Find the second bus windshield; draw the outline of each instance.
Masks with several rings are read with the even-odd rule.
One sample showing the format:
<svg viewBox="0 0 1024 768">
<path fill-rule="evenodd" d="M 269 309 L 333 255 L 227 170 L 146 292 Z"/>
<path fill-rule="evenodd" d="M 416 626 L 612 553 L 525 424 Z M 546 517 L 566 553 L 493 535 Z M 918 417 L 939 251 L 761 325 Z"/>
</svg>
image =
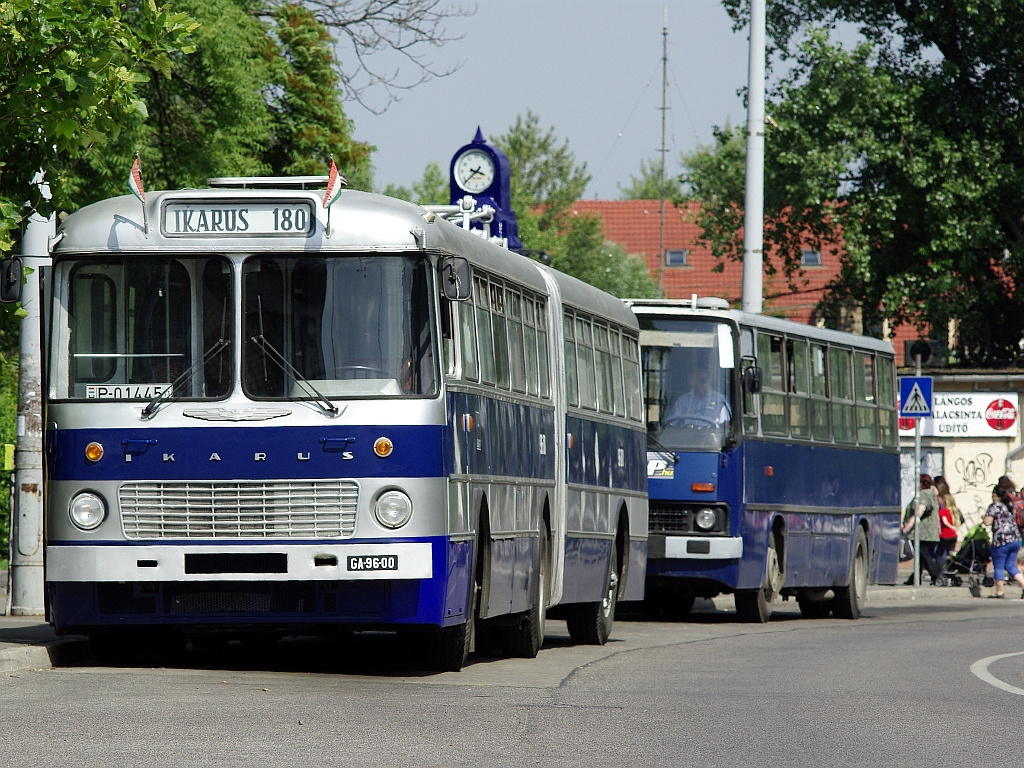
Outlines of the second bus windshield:
<svg viewBox="0 0 1024 768">
<path fill-rule="evenodd" d="M 732 331 L 727 323 L 676 318 L 646 318 L 641 321 L 641 341 L 643 361 L 645 408 L 649 434 L 664 448 L 674 450 L 721 450 L 731 432 L 733 413 L 733 380 L 734 356 Z"/>
</svg>

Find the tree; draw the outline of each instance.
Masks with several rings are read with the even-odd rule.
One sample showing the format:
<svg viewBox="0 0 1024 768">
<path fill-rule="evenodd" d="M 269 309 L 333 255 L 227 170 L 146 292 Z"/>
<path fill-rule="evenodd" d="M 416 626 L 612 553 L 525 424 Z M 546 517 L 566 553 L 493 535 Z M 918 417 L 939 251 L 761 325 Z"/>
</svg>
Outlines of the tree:
<svg viewBox="0 0 1024 768">
<path fill-rule="evenodd" d="M 769 5 L 768 28 L 778 59 L 789 68 L 769 93 L 767 110 L 774 121 L 766 140 L 765 234 L 789 271 L 799 262 L 799 233 L 810 233 L 824 243 L 842 238 L 841 275 L 829 289 L 828 306 L 856 300 L 863 308 L 868 326 L 886 318 L 945 334 L 951 321 L 958 329 L 953 358 L 963 364 L 989 365 L 1017 356 L 1024 331 L 1024 293 L 1015 289 L 1024 275 L 1024 117 L 1019 105 L 1024 101 L 1024 22 L 1015 3 L 958 1 L 905 3 L 888 0 L 780 0 Z M 830 40 L 828 29 L 838 23 L 855 24 L 864 41 L 848 50 Z M 742 199 L 723 193 L 722 204 L 705 212 L 726 222 Z M 727 245 L 725 224 L 714 235 L 719 253 L 736 254 L 736 237 Z M 742 0 L 725 0 L 725 5 L 738 14 Z M 737 14 L 739 28 L 747 21 Z"/>
<path fill-rule="evenodd" d="M 677 175 L 662 178 L 662 164 L 660 160 L 641 160 L 639 176 L 631 176 L 629 185 L 625 187 L 619 186 L 622 200 L 660 200 L 663 194 L 667 200 L 681 199 L 683 195 L 681 177 Z"/>
<path fill-rule="evenodd" d="M 125 117 L 147 114 L 141 90 L 153 74 L 169 77 L 173 58 L 193 50 L 189 36 L 197 26 L 184 12 L 173 13 L 151 1 L 132 8 L 111 0 L 48 0 L 44 4 L 0 0 L 0 52 L 4 61 L 0 77 L 0 254 L 12 249 L 12 238 L 24 215 L 20 203 L 29 197 L 31 209 L 45 205 L 31 181 L 39 170 L 45 171 L 57 207 L 67 203 L 66 183 L 70 167 L 90 149 L 103 146 L 108 136 L 116 136 Z"/>
<path fill-rule="evenodd" d="M 392 102 L 399 100 L 399 93 L 436 77 L 444 77 L 458 70 L 458 65 L 442 69 L 435 66 L 428 56 L 428 52 L 460 38 L 449 33 L 445 25 L 449 19 L 470 16 L 474 11 L 457 6 L 449 8 L 440 0 L 304 0 L 304 4 L 313 11 L 317 18 L 337 35 L 339 48 L 348 55 L 343 57 L 349 64 L 338 71 L 346 99 L 357 101 L 374 114 L 381 114 Z M 373 95 L 382 93 L 384 98 L 372 104 Z M 279 0 L 271 0 L 271 6 L 280 4 Z M 410 67 L 415 74 L 407 75 Z"/>
<path fill-rule="evenodd" d="M 174 60 L 170 81 L 151 79 L 145 93 L 149 116 L 132 118 L 106 152 L 89 154 L 79 184 L 78 201 L 86 202 L 124 193 L 128 171 L 136 150 L 141 153 L 146 184 L 155 189 L 203 186 L 210 177 L 264 175 L 325 175 L 331 155 L 344 174 L 357 180 L 366 171 L 371 148 L 351 139 L 351 126 L 342 109 L 340 86 L 327 30 L 302 5 L 283 4 L 264 17 L 265 6 L 257 0 L 179 0 L 202 24 L 195 33 L 195 54 Z"/>
<path fill-rule="evenodd" d="M 559 141 L 552 127 L 544 133 L 535 114 L 528 112 L 525 119 L 520 116 L 507 133 L 490 139 L 505 152 L 510 162 L 512 203 L 517 216 L 520 237 L 525 249 L 550 254 L 552 266 L 620 297 L 652 297 L 658 295 L 657 289 L 644 263 L 639 257 L 626 254 L 622 248 L 605 240 L 599 217 L 572 215 L 572 205 L 581 198 L 589 179 L 585 164 L 578 166 L 567 141 Z"/>
<path fill-rule="evenodd" d="M 333 41 L 326 27 L 304 6 L 291 3 L 279 7 L 274 11 L 275 31 L 281 47 L 280 70 L 275 78 L 283 83 L 279 98 L 271 101 L 275 137 L 263 159 L 275 173 L 290 175 L 317 175 L 323 173 L 331 156 L 339 166 L 355 172 L 368 161 L 370 147 L 351 139 L 352 127 L 342 110 L 340 100 L 340 82 L 331 48 Z"/>
<path fill-rule="evenodd" d="M 385 187 L 383 194 L 401 199 L 421 205 L 448 205 L 450 196 L 448 180 L 437 161 L 431 161 L 426 164 L 423 176 L 417 181 L 413 183 L 411 189 L 390 184 Z"/>
</svg>

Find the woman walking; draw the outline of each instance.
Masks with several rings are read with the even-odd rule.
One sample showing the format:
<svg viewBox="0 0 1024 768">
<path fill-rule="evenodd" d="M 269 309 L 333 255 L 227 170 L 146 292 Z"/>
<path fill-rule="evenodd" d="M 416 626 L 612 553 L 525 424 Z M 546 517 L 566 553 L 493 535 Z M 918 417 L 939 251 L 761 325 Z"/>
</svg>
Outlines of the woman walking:
<svg viewBox="0 0 1024 768">
<path fill-rule="evenodd" d="M 1024 589 L 1024 577 L 1017 565 L 1017 556 L 1021 546 L 1021 538 L 1012 511 L 1012 501 L 1003 486 L 997 485 L 993 489 L 993 502 L 988 508 L 983 518 L 984 524 L 991 526 L 992 534 L 991 558 L 993 565 L 996 592 L 990 598 L 1004 598 L 1004 571 L 1020 586 Z"/>
</svg>

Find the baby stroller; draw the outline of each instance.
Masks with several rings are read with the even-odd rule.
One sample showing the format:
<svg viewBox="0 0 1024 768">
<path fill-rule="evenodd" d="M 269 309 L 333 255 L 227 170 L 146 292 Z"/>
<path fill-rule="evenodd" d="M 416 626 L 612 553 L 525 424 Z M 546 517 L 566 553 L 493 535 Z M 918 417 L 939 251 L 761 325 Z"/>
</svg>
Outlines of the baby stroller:
<svg viewBox="0 0 1024 768">
<path fill-rule="evenodd" d="M 990 545 L 987 532 L 981 524 L 977 524 L 969 530 L 957 552 L 949 557 L 944 565 L 940 583 L 951 586 L 962 586 L 965 581 L 973 593 L 981 586 L 992 586 L 993 580 L 987 573 L 987 567 L 990 560 Z"/>
</svg>

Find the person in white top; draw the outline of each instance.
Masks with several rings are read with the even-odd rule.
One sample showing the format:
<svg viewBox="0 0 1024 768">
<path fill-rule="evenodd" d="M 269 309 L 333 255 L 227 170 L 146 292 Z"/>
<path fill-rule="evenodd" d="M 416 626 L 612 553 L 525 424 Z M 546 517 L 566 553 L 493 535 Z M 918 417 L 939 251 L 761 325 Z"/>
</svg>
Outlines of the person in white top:
<svg viewBox="0 0 1024 768">
<path fill-rule="evenodd" d="M 669 426 L 698 427 L 722 427 L 731 420 L 731 411 L 727 398 L 723 393 L 711 390 L 707 370 L 698 369 L 693 372 L 690 380 L 691 390 L 679 396 L 669 408 L 663 421 Z"/>
</svg>

